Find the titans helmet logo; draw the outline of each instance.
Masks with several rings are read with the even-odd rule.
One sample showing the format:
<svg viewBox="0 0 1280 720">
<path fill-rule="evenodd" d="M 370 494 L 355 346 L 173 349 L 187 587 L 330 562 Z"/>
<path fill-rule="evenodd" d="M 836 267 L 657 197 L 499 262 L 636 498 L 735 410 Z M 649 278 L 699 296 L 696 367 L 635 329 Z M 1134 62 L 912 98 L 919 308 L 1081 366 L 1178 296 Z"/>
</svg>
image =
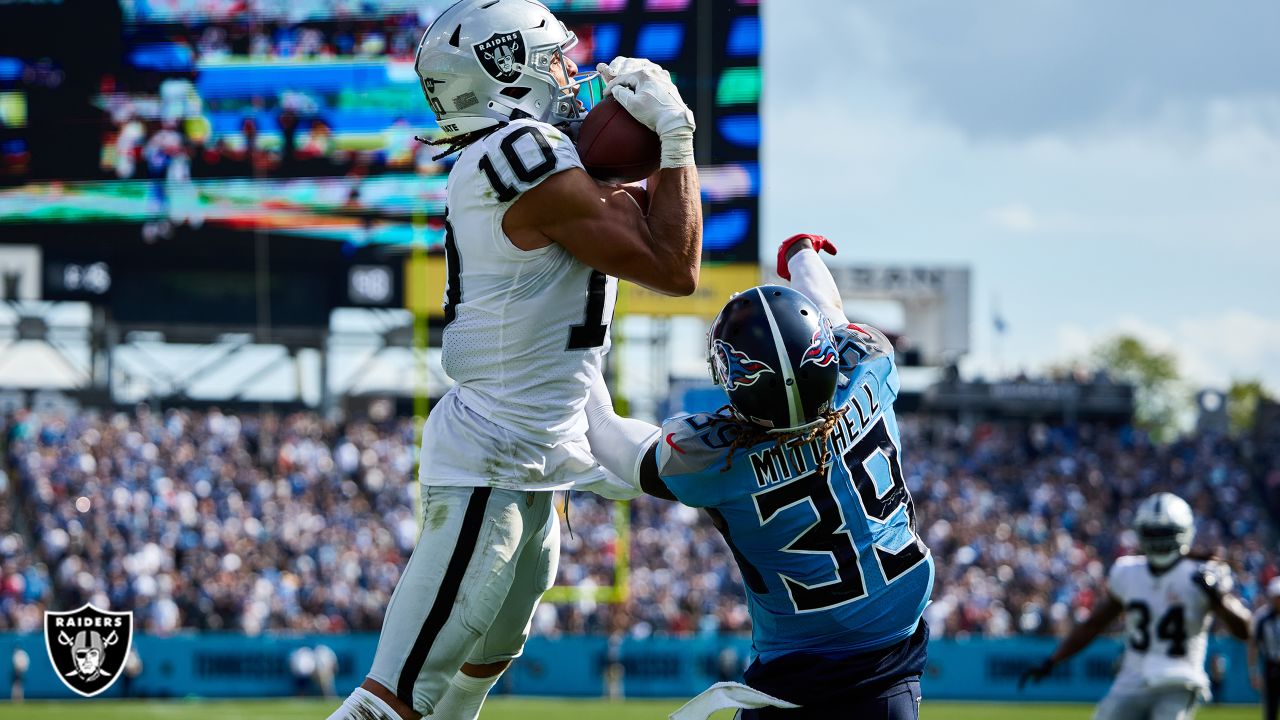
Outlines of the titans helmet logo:
<svg viewBox="0 0 1280 720">
<path fill-rule="evenodd" d="M 721 340 L 715 340 L 712 349 L 712 358 L 718 379 L 727 391 L 754 384 L 763 374 L 776 372 L 764 362 L 750 358 L 747 354 L 736 349 L 728 343 Z"/>
<path fill-rule="evenodd" d="M 814 331 L 810 344 L 802 357 L 800 365 L 813 364 L 819 367 L 826 367 L 837 362 L 838 355 L 830 333 L 824 327 L 820 327 Z"/>
</svg>

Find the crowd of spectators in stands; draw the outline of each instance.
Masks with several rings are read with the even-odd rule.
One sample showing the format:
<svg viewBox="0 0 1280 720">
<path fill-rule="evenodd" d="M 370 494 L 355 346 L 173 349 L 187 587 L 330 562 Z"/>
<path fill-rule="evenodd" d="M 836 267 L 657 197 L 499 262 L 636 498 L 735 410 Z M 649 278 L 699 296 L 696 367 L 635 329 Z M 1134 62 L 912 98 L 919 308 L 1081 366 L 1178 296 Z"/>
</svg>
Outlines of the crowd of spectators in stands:
<svg viewBox="0 0 1280 720">
<path fill-rule="evenodd" d="M 7 429 L 9 461 L 34 546 L 22 550 L 20 536 L 9 532 L 4 543 L 18 542 L 19 553 L 46 592 L 16 600 L 8 611 L 9 593 L 0 594 L 0 628 L 21 621 L 35 604 L 72 609 L 87 601 L 102 607 L 133 609 L 139 629 L 162 634 L 188 628 L 256 633 L 269 629 L 328 632 L 375 629 L 418 533 L 411 491 L 413 433 L 409 420 L 378 427 L 357 421 L 338 428 L 312 414 L 240 416 L 217 412 L 152 414 L 144 410 L 134 415 L 15 416 Z M 6 561 L 5 588 L 11 585 Z"/>
<path fill-rule="evenodd" d="M 37 630 L 42 609 L 69 609 L 89 600 L 102 607 L 134 609 L 140 629 L 168 634 L 186 628 L 248 632 L 375 630 L 417 534 L 413 485 L 413 433 L 410 421 L 329 423 L 310 412 L 280 416 L 170 410 L 159 414 L 141 408 L 134 413 L 15 414 L 6 419 L 8 475 L 0 475 L 0 503 L 16 512 L 0 512 L 0 629 Z M 936 636 L 1060 633 L 1096 600 L 1111 561 L 1137 549 L 1131 522 L 1135 503 L 1158 489 L 1175 491 L 1190 501 L 1198 516 L 1197 546 L 1227 559 L 1236 569 L 1239 591 L 1251 605 L 1279 569 L 1270 522 L 1237 441 L 1200 433 L 1163 446 L 1132 428 L 981 423 L 969 425 L 933 417 L 902 417 L 904 469 L 915 500 L 918 529 L 935 555 L 938 577 L 927 617 Z M 576 601 L 543 605 L 533 621 L 537 633 L 627 632 L 635 635 L 747 631 L 749 624 L 739 574 L 719 534 L 701 512 L 649 497 L 629 504 L 630 533 L 619 534 L 618 505 L 585 493 L 571 494 L 558 583 L 579 589 Z M 625 536 L 630 557 L 626 600 L 608 602 Z"/>
</svg>

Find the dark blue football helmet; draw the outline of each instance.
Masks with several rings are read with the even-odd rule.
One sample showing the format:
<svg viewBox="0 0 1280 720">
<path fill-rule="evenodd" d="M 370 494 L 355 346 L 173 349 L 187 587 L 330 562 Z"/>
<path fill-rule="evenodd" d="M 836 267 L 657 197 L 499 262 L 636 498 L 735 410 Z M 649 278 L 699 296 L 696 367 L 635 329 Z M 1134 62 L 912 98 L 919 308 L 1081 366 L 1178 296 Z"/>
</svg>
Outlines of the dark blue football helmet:
<svg viewBox="0 0 1280 720">
<path fill-rule="evenodd" d="M 838 355 L 829 323 L 815 304 L 801 293 L 787 287 L 765 284 L 735 295 L 725 306 L 712 324 L 708 334 L 708 357 L 713 378 L 727 393 L 731 404 L 739 417 L 775 432 L 799 430 L 818 422 L 822 413 L 830 410 L 838 377 Z"/>
</svg>

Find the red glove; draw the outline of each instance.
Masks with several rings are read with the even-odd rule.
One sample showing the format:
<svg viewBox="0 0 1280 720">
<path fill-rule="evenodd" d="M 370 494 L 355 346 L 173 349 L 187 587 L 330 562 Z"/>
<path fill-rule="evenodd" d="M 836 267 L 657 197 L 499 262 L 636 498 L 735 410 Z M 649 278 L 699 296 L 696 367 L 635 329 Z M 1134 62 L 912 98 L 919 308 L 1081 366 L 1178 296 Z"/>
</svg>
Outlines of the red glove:
<svg viewBox="0 0 1280 720">
<path fill-rule="evenodd" d="M 793 236 L 783 241 L 779 248 L 777 258 L 777 274 L 784 279 L 790 281 L 791 277 L 787 263 L 787 255 L 792 246 L 805 239 L 809 239 L 815 251 L 825 251 L 833 255 L 837 255 L 837 248 L 832 242 L 823 236 L 803 233 Z"/>
</svg>

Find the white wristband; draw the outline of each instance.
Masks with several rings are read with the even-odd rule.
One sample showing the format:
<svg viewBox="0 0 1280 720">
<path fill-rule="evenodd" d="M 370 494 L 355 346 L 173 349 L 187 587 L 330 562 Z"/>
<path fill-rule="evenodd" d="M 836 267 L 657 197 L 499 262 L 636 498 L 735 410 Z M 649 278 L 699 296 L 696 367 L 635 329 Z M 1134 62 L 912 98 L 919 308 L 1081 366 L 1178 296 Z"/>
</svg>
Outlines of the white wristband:
<svg viewBox="0 0 1280 720">
<path fill-rule="evenodd" d="M 692 129 L 682 129 L 669 132 L 660 136 L 661 150 L 660 168 L 681 168 L 695 165 L 693 135 Z"/>
</svg>

